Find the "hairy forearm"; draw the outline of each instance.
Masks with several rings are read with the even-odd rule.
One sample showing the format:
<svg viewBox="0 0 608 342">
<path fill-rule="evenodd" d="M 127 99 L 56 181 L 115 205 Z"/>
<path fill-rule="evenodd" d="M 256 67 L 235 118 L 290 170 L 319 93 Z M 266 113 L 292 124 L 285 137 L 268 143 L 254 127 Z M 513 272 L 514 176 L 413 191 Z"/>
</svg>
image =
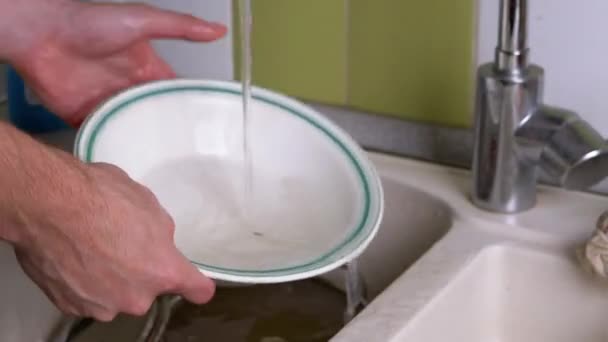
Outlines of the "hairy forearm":
<svg viewBox="0 0 608 342">
<path fill-rule="evenodd" d="M 0 239 L 5 240 L 17 245 L 35 234 L 33 230 L 37 225 L 37 218 L 60 215 L 83 203 L 76 203 L 82 185 L 87 180 L 80 163 L 68 154 L 43 145 L 8 124 L 0 123 L 0 185 Z"/>
</svg>

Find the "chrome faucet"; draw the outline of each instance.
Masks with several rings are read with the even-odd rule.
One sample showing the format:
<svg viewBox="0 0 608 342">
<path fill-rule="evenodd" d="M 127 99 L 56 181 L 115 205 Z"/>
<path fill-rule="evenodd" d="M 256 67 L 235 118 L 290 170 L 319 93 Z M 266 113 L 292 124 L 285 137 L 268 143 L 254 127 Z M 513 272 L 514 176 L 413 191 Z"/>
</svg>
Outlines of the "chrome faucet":
<svg viewBox="0 0 608 342">
<path fill-rule="evenodd" d="M 475 108 L 475 142 L 473 162 L 473 203 L 482 209 L 502 213 L 517 213 L 534 207 L 536 200 L 536 189 L 539 170 L 543 171 L 559 185 L 569 189 L 583 189 L 593 186 L 608 175 L 608 146 L 601 135 L 573 111 L 543 105 L 543 92 L 544 72 L 541 67 L 529 64 L 529 49 L 527 43 L 527 30 L 528 0 L 501 0 L 499 36 L 494 62 L 480 66 L 477 77 L 477 90 Z"/>
</svg>

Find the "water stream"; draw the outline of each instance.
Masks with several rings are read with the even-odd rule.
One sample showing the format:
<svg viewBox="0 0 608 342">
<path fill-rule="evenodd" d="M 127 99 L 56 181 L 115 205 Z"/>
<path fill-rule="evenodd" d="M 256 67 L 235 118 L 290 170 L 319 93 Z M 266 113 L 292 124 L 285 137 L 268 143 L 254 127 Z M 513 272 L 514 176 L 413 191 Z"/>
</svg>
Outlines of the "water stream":
<svg viewBox="0 0 608 342">
<path fill-rule="evenodd" d="M 241 34 L 241 73 L 243 101 L 243 137 L 244 175 L 244 203 L 243 212 L 247 215 L 250 206 L 253 200 L 253 190 L 252 159 L 250 142 L 251 118 L 250 106 L 251 102 L 252 56 L 251 35 L 253 22 L 252 17 L 251 4 L 251 0 L 239 0 L 239 11 Z M 359 271 L 357 261 L 355 260 L 345 266 L 346 274 L 345 278 L 346 308 L 344 315 L 345 322 L 347 323 L 352 320 L 359 311 L 366 305 L 363 284 Z"/>
<path fill-rule="evenodd" d="M 243 115 L 242 119 L 243 127 L 243 153 L 244 169 L 243 210 L 246 217 L 248 212 L 249 204 L 253 202 L 252 193 L 253 180 L 252 169 L 252 159 L 250 142 L 251 118 L 250 108 L 251 100 L 252 57 L 251 38 L 252 25 L 251 0 L 239 0 L 239 7 L 241 34 L 241 72 L 243 103 Z"/>
<path fill-rule="evenodd" d="M 357 260 L 355 260 L 345 265 L 345 283 L 346 305 L 344 316 L 345 323 L 349 323 L 367 304 L 366 291 L 362 277 L 359 268 Z"/>
</svg>

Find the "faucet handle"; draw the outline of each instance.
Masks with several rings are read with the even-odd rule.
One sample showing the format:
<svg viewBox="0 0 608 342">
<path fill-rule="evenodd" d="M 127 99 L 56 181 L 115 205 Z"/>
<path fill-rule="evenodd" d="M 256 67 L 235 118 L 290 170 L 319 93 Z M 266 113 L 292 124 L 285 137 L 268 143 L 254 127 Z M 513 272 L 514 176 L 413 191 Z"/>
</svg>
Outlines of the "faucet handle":
<svg viewBox="0 0 608 342">
<path fill-rule="evenodd" d="M 587 189 L 603 180 L 608 174 L 608 145 L 602 136 L 587 122 L 574 113 L 562 110 L 563 121 L 561 125 L 557 127 L 549 138 L 541 153 L 540 164 L 543 170 L 550 176 L 557 180 L 561 186 L 570 189 Z M 560 109 L 543 106 L 537 116 L 546 117 L 555 117 L 560 115 L 551 115 Z"/>
</svg>

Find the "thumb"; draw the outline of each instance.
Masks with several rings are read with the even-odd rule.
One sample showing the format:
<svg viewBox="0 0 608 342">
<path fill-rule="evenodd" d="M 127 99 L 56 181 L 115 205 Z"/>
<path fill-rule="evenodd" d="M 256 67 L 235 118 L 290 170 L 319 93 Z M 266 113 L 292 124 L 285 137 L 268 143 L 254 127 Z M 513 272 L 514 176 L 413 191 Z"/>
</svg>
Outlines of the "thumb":
<svg viewBox="0 0 608 342">
<path fill-rule="evenodd" d="M 176 288 L 172 289 L 172 293 L 180 295 L 189 301 L 195 304 L 205 304 L 211 300 L 215 293 L 215 283 L 199 271 L 190 261 L 185 258 L 182 254 L 178 253 L 179 260 L 176 264 L 179 269 L 179 273 L 181 278 Z"/>
</svg>

